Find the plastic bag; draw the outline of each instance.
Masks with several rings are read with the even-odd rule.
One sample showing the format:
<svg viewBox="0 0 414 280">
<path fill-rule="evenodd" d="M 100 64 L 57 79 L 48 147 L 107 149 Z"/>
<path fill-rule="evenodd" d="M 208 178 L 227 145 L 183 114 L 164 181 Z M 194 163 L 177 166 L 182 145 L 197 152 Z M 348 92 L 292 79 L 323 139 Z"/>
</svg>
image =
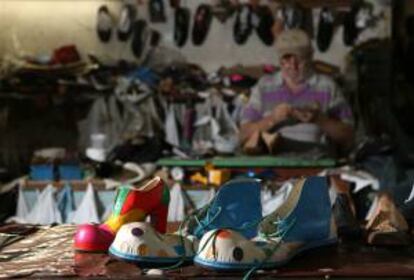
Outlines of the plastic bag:
<svg viewBox="0 0 414 280">
<path fill-rule="evenodd" d="M 181 185 L 179 183 L 175 183 L 170 192 L 170 200 L 168 214 L 168 221 L 171 222 L 179 221 L 183 221 L 185 216 L 185 210 L 184 197 L 183 197 Z"/>
<path fill-rule="evenodd" d="M 180 138 L 178 130 L 177 122 L 173 106 L 170 105 L 167 112 L 165 122 L 165 126 L 166 142 L 172 145 L 172 146 L 179 147 L 180 145 Z"/>
<path fill-rule="evenodd" d="M 238 134 L 239 132 L 236 124 L 227 110 L 226 103 L 218 97 L 212 95 L 205 103 L 197 107 L 197 119 L 194 125 L 196 129 L 193 138 L 193 149 L 198 151 L 202 154 L 206 153 L 209 149 L 214 148 L 217 152 L 229 154 L 234 152 L 238 145 Z"/>
<path fill-rule="evenodd" d="M 18 200 L 16 212 L 16 217 L 20 219 L 25 220 L 29 213 L 29 208 L 26 201 L 24 194 L 23 187 L 21 186 L 19 186 L 18 196 Z"/>
<path fill-rule="evenodd" d="M 230 115 L 224 102 L 220 101 L 217 105 L 215 111 L 216 113 L 212 123 L 212 130 L 213 134 L 214 146 L 216 151 L 222 153 L 234 153 L 238 145 L 238 135 L 239 131 L 236 124 Z"/>
<path fill-rule="evenodd" d="M 57 199 L 57 206 L 60 212 L 62 217 L 62 221 L 66 223 L 66 222 L 70 221 L 72 214 L 73 216 L 73 211 L 75 210 L 74 199 L 72 188 L 67 182 L 59 193 L 58 192 Z"/>
<path fill-rule="evenodd" d="M 102 97 L 95 100 L 88 114 L 86 119 L 82 120 L 78 123 L 78 130 L 80 131 L 79 140 L 79 147 L 83 150 L 89 146 L 90 142 L 90 135 L 95 134 L 106 134 L 105 149 L 110 150 L 118 144 L 119 144 L 121 132 L 124 125 L 124 121 L 118 108 L 117 101 L 115 96 L 111 96 L 107 99 Z"/>
<path fill-rule="evenodd" d="M 212 125 L 212 118 L 213 120 L 212 111 L 212 105 L 210 97 L 202 104 L 196 104 L 196 120 L 194 123 L 194 130 L 192 142 L 192 149 L 199 154 L 205 154 L 209 152 L 209 150 L 213 148 Z"/>
<path fill-rule="evenodd" d="M 71 220 L 71 223 L 79 224 L 90 223 L 99 223 L 100 221 L 98 213 L 98 209 L 97 205 L 96 196 L 93 186 L 90 182 L 87 187 L 86 191 L 79 206 L 74 213 Z"/>
<path fill-rule="evenodd" d="M 55 189 L 50 183 L 40 194 L 34 206 L 31 210 L 26 219 L 28 223 L 35 224 L 48 225 L 54 223 L 62 223 L 62 218 L 55 199 Z"/>
<path fill-rule="evenodd" d="M 24 193 L 22 185 L 18 185 L 18 197 L 15 216 L 11 217 L 6 220 L 7 223 L 11 222 L 22 223 L 27 223 L 26 219 L 29 213 L 30 213 L 29 209 Z"/>
</svg>

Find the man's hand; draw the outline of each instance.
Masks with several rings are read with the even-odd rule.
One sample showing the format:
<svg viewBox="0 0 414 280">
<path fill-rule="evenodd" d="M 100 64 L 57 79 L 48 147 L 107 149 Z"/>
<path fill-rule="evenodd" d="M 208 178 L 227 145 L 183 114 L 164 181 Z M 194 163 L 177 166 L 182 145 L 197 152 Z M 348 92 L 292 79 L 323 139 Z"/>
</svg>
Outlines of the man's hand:
<svg viewBox="0 0 414 280">
<path fill-rule="evenodd" d="M 274 108 L 271 115 L 272 115 L 274 123 L 274 124 L 278 124 L 279 123 L 286 120 L 292 116 L 292 112 L 293 108 L 289 104 L 285 103 L 281 103 Z"/>
<path fill-rule="evenodd" d="M 298 121 L 307 123 L 314 122 L 319 114 L 317 111 L 309 109 L 293 109 L 292 114 L 293 117 L 298 120 Z"/>
<path fill-rule="evenodd" d="M 301 122 L 309 123 L 312 122 L 316 122 L 317 120 L 321 115 L 320 107 L 316 105 L 312 106 L 300 108 L 294 108 L 292 109 L 291 116 L 300 121 Z"/>
</svg>

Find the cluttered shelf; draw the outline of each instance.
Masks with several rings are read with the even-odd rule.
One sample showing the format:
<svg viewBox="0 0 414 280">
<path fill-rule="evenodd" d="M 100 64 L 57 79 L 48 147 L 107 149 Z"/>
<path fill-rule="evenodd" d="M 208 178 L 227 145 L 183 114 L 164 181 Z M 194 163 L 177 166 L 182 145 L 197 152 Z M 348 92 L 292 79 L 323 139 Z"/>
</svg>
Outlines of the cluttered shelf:
<svg viewBox="0 0 414 280">
<path fill-rule="evenodd" d="M 157 166 L 171 168 L 177 167 L 181 168 L 184 173 L 199 169 L 204 169 L 209 166 L 216 170 L 226 170 L 227 172 L 237 174 L 249 172 L 260 172 L 264 170 L 269 170 L 273 171 L 278 179 L 283 180 L 293 177 L 314 175 L 326 168 L 331 168 L 337 166 L 337 161 L 331 158 L 319 159 L 307 159 L 271 156 L 235 156 L 231 157 L 218 157 L 202 159 L 185 159 L 169 157 L 159 159 L 156 163 Z M 85 179 L 55 180 L 40 180 L 28 178 L 23 181 L 22 186 L 28 189 L 41 189 L 50 184 L 57 188 L 61 188 L 68 184 L 71 186 L 74 191 L 84 191 L 88 184 L 92 184 L 96 191 L 112 190 L 108 185 L 107 180 L 112 178 L 105 179 L 101 178 Z M 199 182 L 194 181 L 182 185 L 183 189 L 194 190 L 201 190 L 206 188 Z M 220 184 L 211 184 L 211 186 L 216 186 Z"/>
</svg>

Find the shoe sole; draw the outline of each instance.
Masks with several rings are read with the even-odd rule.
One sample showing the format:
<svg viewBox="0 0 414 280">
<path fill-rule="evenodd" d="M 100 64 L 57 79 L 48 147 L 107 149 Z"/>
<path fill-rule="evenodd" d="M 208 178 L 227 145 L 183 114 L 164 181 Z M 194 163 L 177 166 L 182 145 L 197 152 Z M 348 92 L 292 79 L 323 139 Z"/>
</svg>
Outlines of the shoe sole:
<svg viewBox="0 0 414 280">
<path fill-rule="evenodd" d="M 140 267 L 144 267 L 153 268 L 171 265 L 174 265 L 182 261 L 183 261 L 183 265 L 187 265 L 192 263 L 194 257 L 187 257 L 183 258 L 179 257 L 174 257 L 170 258 L 166 257 L 142 257 L 134 255 L 122 253 L 112 248 L 108 250 L 109 255 L 121 260 L 136 264 Z"/>
<path fill-rule="evenodd" d="M 277 262 L 269 262 L 260 264 L 260 262 L 256 263 L 246 263 L 242 264 L 222 262 L 213 261 L 209 261 L 202 259 L 197 256 L 194 259 L 194 264 L 195 264 L 204 268 L 216 270 L 227 271 L 240 271 L 240 270 L 244 271 L 249 270 L 254 267 L 260 265 L 260 269 L 272 269 L 277 268 L 286 264 L 299 255 L 309 250 L 317 248 L 331 245 L 336 244 L 338 240 L 336 239 L 331 239 L 320 241 L 316 241 L 311 243 L 297 250 L 288 256 L 285 260 Z"/>
</svg>

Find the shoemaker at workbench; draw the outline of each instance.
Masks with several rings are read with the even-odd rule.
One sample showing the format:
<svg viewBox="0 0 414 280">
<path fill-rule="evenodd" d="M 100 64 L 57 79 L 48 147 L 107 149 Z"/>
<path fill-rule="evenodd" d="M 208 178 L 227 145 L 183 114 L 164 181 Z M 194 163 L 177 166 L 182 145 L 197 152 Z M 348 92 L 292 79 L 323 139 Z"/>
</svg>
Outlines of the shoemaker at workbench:
<svg viewBox="0 0 414 280">
<path fill-rule="evenodd" d="M 280 71 L 263 77 L 252 90 L 249 101 L 244 109 L 240 134 L 244 152 L 252 154 L 263 153 L 296 152 L 301 153 L 317 148 L 329 155 L 338 150 L 345 151 L 352 145 L 353 137 L 353 125 L 351 109 L 333 79 L 329 76 L 317 73 L 312 69 L 312 61 L 313 51 L 310 38 L 304 31 L 297 29 L 293 29 L 282 32 L 276 39 L 276 48 L 280 63 Z M 262 150 L 258 147 L 261 140 L 265 144 L 267 151 Z"/>
</svg>

